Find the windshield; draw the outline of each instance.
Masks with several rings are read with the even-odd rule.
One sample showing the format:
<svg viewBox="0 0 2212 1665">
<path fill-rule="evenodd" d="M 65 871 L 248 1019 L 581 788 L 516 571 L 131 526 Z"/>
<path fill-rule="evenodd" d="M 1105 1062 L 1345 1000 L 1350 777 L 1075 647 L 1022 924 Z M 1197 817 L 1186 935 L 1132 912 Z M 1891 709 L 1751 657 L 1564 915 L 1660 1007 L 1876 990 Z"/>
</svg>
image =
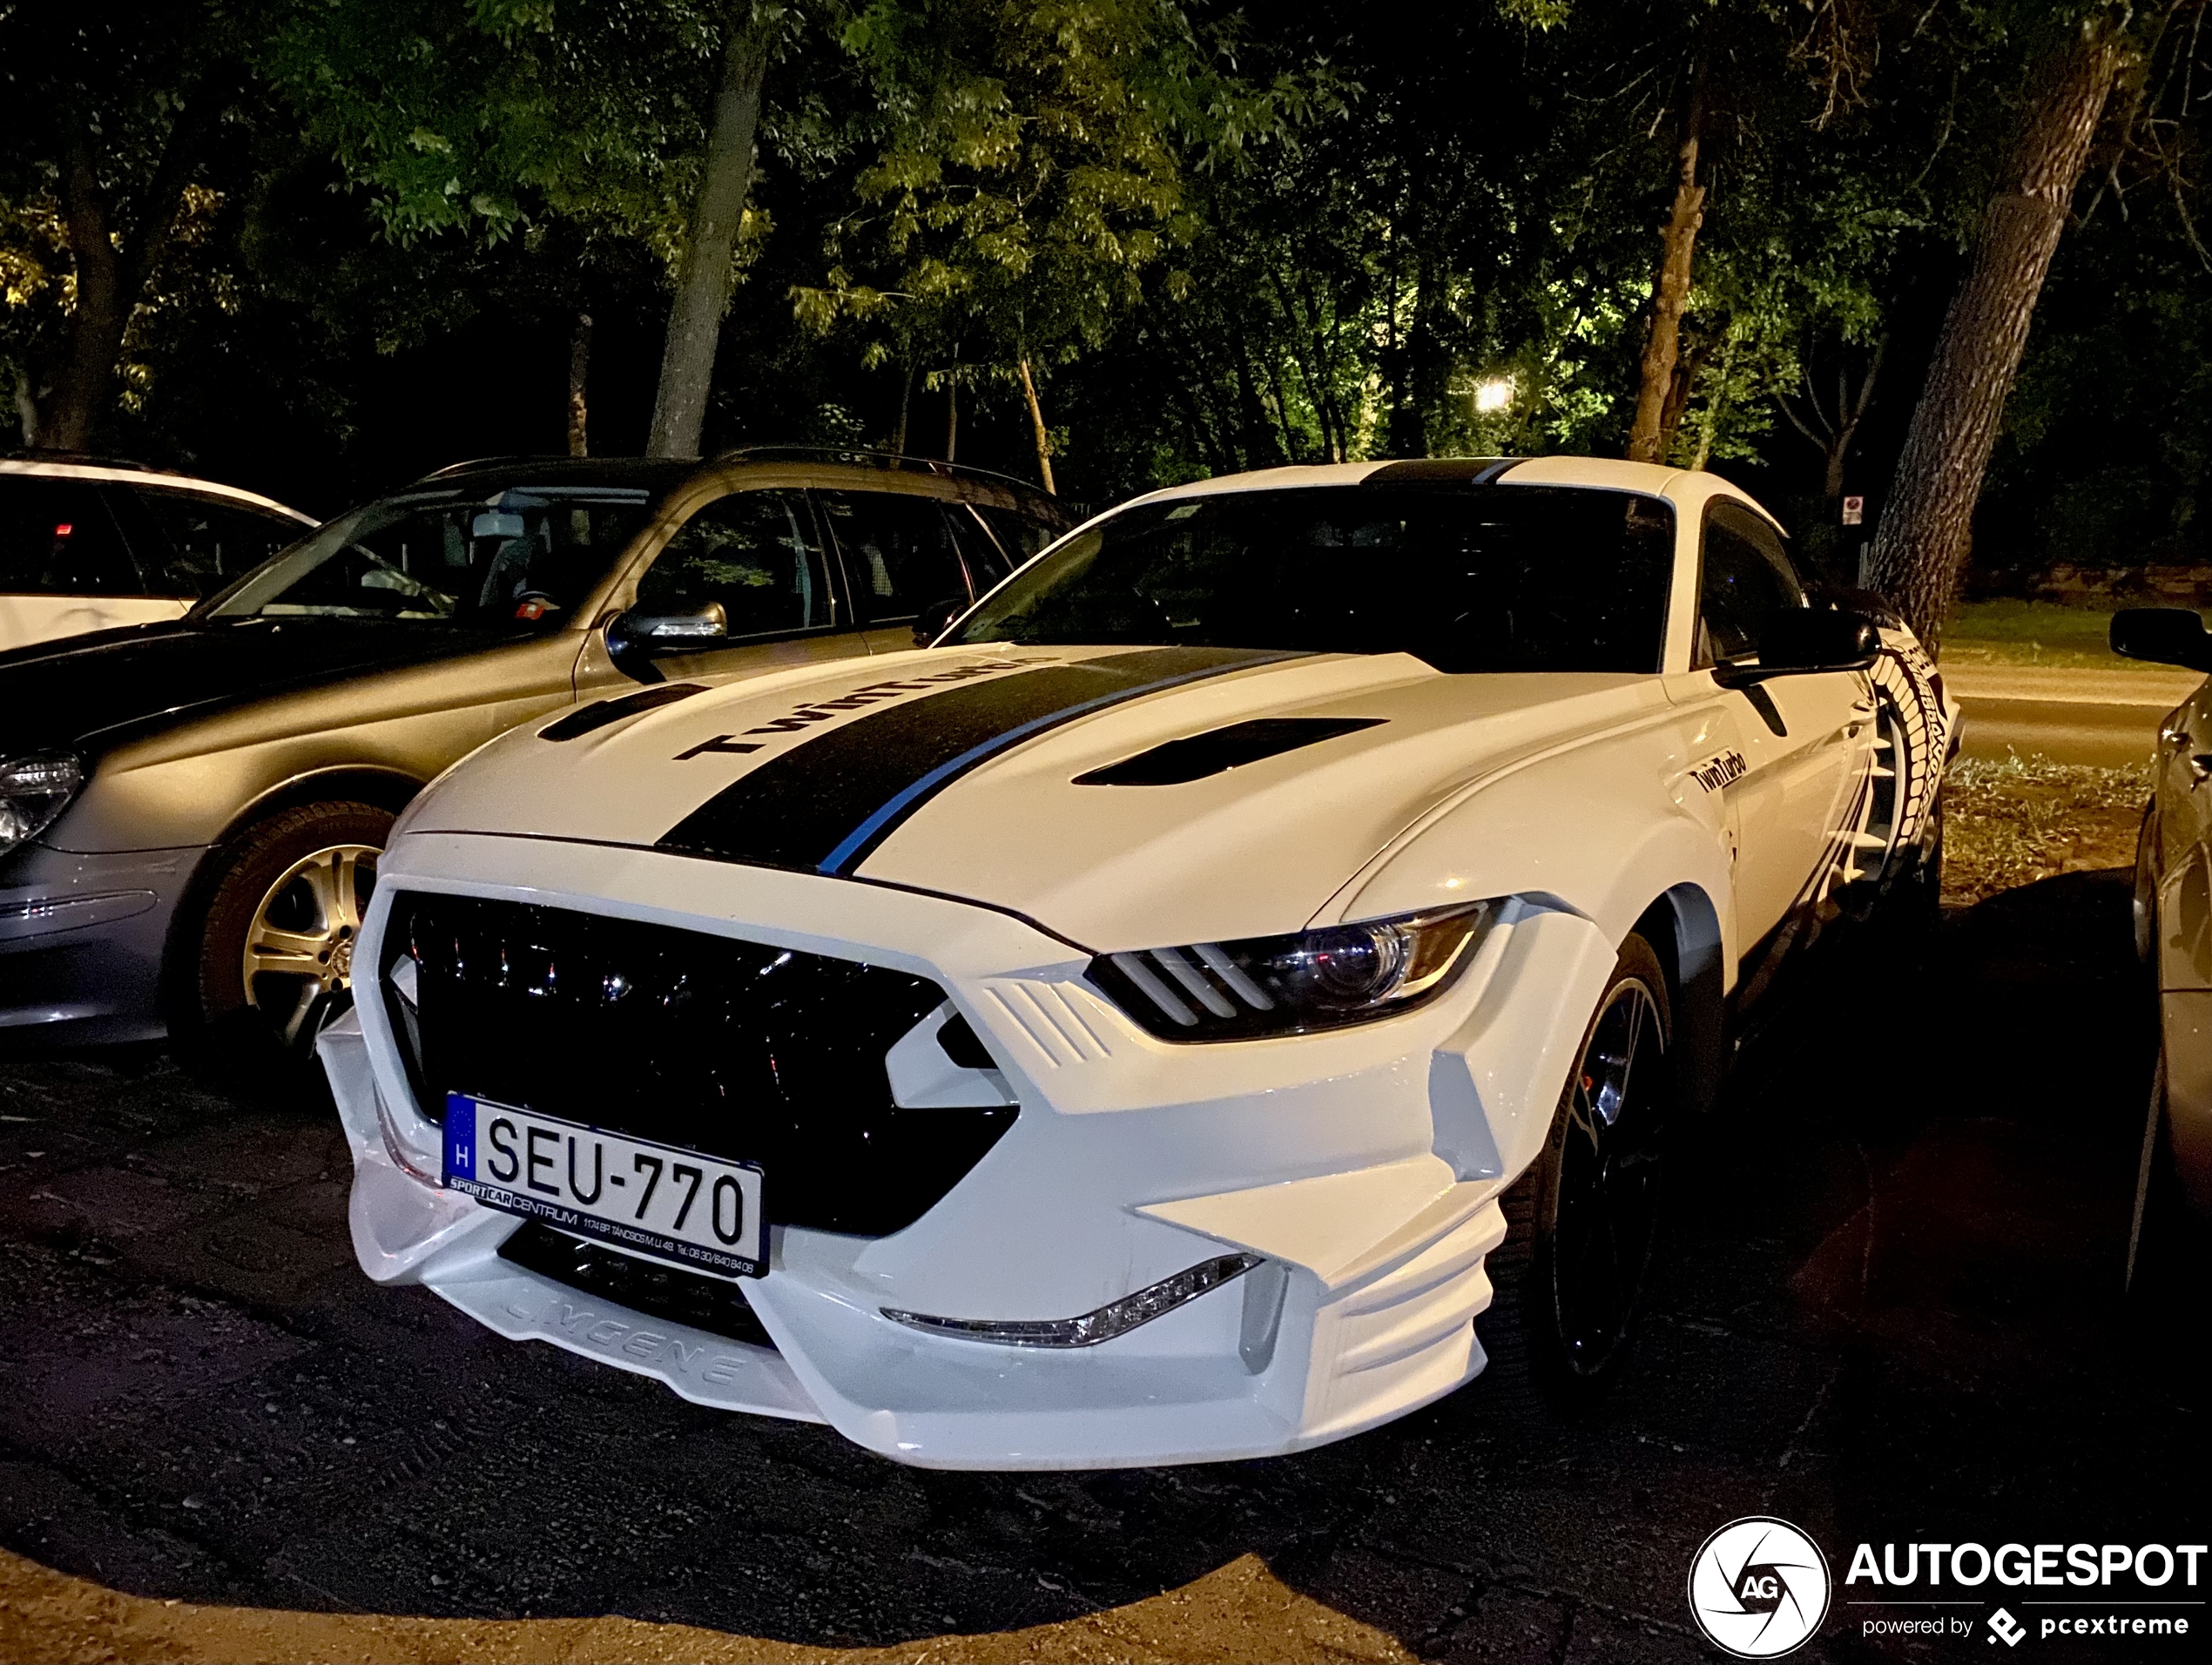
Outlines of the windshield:
<svg viewBox="0 0 2212 1665">
<path fill-rule="evenodd" d="M 208 607 L 206 617 L 305 617 L 439 621 L 480 630 L 528 630 L 562 619 L 583 600 L 649 517 L 651 493 L 634 488 L 541 486 L 490 491 L 476 482 L 469 489 L 415 492 L 380 501 L 339 519 L 255 570 Z"/>
<path fill-rule="evenodd" d="M 1051 644 L 1136 644 L 1413 653 L 1441 671 L 1658 671 L 1673 562 L 1673 509 L 1662 499 L 1617 492 L 1552 487 L 1407 485 L 1244 491 L 1131 507 L 1067 541 L 994 591 L 947 642 Z"/>
</svg>

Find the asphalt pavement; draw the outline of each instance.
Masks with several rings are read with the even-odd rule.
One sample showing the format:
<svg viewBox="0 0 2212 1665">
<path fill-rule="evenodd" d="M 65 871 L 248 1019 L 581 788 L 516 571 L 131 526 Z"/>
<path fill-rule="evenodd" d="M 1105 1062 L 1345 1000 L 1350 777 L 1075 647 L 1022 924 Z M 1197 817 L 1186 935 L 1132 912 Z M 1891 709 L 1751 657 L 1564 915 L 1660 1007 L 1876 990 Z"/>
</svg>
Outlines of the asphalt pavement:
<svg viewBox="0 0 2212 1665">
<path fill-rule="evenodd" d="M 2161 718 L 2188 696 L 2203 679 L 2194 673 L 2145 667 L 2109 671 L 2060 667 L 1993 666 L 1945 664 L 1945 681 L 1967 713 L 1961 750 L 1969 757 L 2001 759 L 2010 753 L 2042 755 L 2057 763 L 2112 767 L 2143 763 L 2151 756 Z"/>
<path fill-rule="evenodd" d="M 2201 1540 L 2204 1388 L 2193 1340 L 2202 1310 L 2121 1288 L 2152 1043 L 2119 873 L 2090 873 L 2009 892 L 1948 921 L 1924 974 L 1838 960 L 1743 1055 L 1727 1105 L 1679 1145 L 1649 1320 L 1629 1379 L 1593 1417 L 1567 1425 L 1489 1378 L 1398 1424 L 1306 1455 L 1244 1464 L 1069 1476 L 943 1474 L 896 1467 L 819 1428 L 715 1412 L 544 1345 L 502 1341 L 420 1290 L 373 1287 L 354 1269 L 344 1224 L 347 1155 L 327 1110 L 310 1101 L 251 1107 L 204 1092 L 165 1062 L 132 1075 L 99 1062 L 0 1065 L 0 1546 L 51 1568 L 159 1600 L 465 1620 L 629 1614 L 826 1649 L 1075 1621 L 1258 1561 L 1280 1584 L 1433 1660 L 1661 1662 L 1715 1657 L 1690 1629 L 1683 1580 L 1700 1540 L 1732 1517 L 1773 1513 L 1810 1530 L 1840 1570 L 1856 1540 Z M 1173 1636 L 1058 1657 L 1337 1657 L 1310 1626 L 1263 1641 L 1205 1630 L 1197 1606 Z M 1864 1640 L 1844 1593 L 1808 1659 L 1918 1658 L 1925 1644 Z"/>
</svg>

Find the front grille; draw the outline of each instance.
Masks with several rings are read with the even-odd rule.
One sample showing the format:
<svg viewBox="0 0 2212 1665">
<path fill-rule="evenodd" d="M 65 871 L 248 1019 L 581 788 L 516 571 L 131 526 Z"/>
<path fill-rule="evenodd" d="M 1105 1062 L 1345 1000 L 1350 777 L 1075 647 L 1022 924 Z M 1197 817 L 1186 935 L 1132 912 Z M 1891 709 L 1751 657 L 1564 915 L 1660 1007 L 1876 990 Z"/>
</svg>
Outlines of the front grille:
<svg viewBox="0 0 2212 1665">
<path fill-rule="evenodd" d="M 741 1342 L 772 1348 L 774 1344 L 738 1284 L 605 1248 L 568 1235 L 535 1220 L 527 1222 L 500 1245 L 500 1257 L 523 1268 L 648 1317 L 681 1324 Z"/>
<path fill-rule="evenodd" d="M 920 1217 L 976 1164 L 1014 1122 L 1014 1107 L 910 1109 L 894 1105 L 884 1060 L 887 1048 L 947 998 L 934 982 L 892 969 L 665 927 L 505 901 L 408 893 L 396 894 L 386 937 L 382 984 L 422 1115 L 440 1122 L 447 1093 L 454 1090 L 658 1143 L 761 1164 L 765 1211 L 772 1223 L 873 1236 L 898 1230 Z"/>
</svg>

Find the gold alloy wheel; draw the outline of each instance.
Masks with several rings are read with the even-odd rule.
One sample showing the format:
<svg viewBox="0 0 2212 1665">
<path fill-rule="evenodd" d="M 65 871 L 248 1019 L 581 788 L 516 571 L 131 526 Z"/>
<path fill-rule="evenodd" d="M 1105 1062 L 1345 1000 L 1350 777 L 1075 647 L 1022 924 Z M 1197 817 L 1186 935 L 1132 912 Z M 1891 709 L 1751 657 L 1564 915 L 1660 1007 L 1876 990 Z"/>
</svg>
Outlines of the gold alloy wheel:
<svg viewBox="0 0 2212 1665">
<path fill-rule="evenodd" d="M 286 1046 L 293 1045 L 319 1005 L 349 983 L 353 954 L 373 886 L 380 850 L 372 845 L 341 844 L 317 850 L 294 863 L 270 887 L 256 908 L 246 936 L 241 968 L 246 1004 L 262 1013 Z"/>
</svg>

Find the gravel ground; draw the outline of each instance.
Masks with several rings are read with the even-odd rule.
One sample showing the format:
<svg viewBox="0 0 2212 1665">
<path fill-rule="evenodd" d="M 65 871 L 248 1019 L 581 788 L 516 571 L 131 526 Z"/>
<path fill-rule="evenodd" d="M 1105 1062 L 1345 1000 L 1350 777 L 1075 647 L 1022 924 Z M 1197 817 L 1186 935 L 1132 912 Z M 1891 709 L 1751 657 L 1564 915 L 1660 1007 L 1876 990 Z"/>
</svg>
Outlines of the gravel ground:
<svg viewBox="0 0 2212 1665">
<path fill-rule="evenodd" d="M 248 1107 L 208 1095 L 165 1063 L 132 1075 L 90 1062 L 0 1068 L 0 1546 L 44 1567 L 158 1601 L 454 1621 L 341 1647 L 320 1620 L 256 1621 L 263 1657 L 524 1658 L 555 1633 L 502 1629 L 516 1618 L 677 1621 L 810 1651 L 873 1647 L 949 1658 L 1008 1658 L 1008 1642 L 926 1640 L 1046 1624 L 1019 1651 L 1059 1658 L 1335 1658 L 1662 1662 L 1713 1657 L 1690 1630 L 1683 1583 L 1694 1549 L 1722 1521 L 1770 1512 L 1809 1529 L 1841 1569 L 1853 1542 L 2201 1540 L 2204 1380 L 2173 1334 L 2202 1310 L 2121 1291 L 2152 1036 L 2128 939 L 2125 874 L 2077 871 L 2001 893 L 1950 916 L 1922 967 L 1838 957 L 1741 1059 L 1728 1103 L 1680 1146 L 1648 1323 L 1622 1390 L 1581 1424 L 1561 1424 L 1491 1378 L 1390 1427 L 1295 1459 L 1072 1477 L 953 1475 L 897 1468 L 814 1428 L 716 1413 L 544 1345 L 505 1343 L 419 1290 L 374 1288 L 354 1270 L 343 1222 L 347 1158 L 324 1107 Z M 18 1658 L 217 1658 L 246 1630 L 181 1631 L 179 1609 L 68 1599 L 0 1576 L 0 1653 Z M 2048 783 L 2055 812 L 1981 811 L 1970 773 L 1951 829 L 1977 873 L 2012 871 L 2013 832 L 2040 871 L 2086 803 L 2120 812 L 2117 785 Z M 1925 1643 L 1865 1640 L 1843 1606 L 1802 1659 L 1936 1658 Z M 1224 1605 L 1199 1594 L 1255 1566 L 1290 1601 Z M 1099 1614 L 1176 1591 L 1132 1629 Z M 2038 1658 L 2130 1656 L 2048 1641 Z"/>
</svg>

